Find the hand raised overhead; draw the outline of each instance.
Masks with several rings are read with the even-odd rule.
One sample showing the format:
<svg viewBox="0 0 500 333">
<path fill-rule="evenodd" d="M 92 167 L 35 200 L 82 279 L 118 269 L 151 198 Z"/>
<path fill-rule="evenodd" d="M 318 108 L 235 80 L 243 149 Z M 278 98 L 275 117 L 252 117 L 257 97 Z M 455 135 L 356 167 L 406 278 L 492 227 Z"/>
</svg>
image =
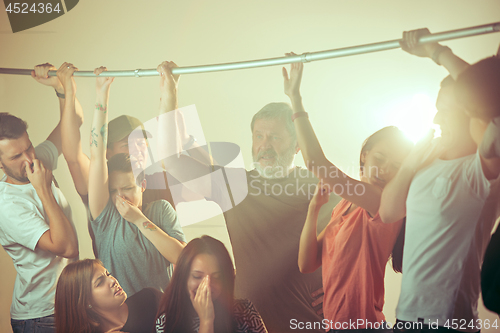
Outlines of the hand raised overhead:
<svg viewBox="0 0 500 333">
<path fill-rule="evenodd" d="M 111 77 L 99 76 L 101 73 L 107 71 L 107 68 L 103 66 L 97 67 L 99 68 L 94 69 L 94 74 L 97 75 L 96 80 L 96 88 L 97 92 L 108 92 L 110 88 L 111 83 L 114 81 L 114 77 Z"/>
<path fill-rule="evenodd" d="M 64 62 L 57 71 L 57 77 L 60 82 L 63 86 L 64 90 L 64 93 L 67 95 L 71 94 L 75 95 L 76 93 L 76 84 L 73 75 L 74 72 L 79 70 L 74 65 L 70 63 Z"/>
<path fill-rule="evenodd" d="M 178 83 L 181 75 L 176 75 L 172 74 L 172 69 L 179 67 L 172 61 L 163 61 L 157 68 L 158 73 L 159 71 L 160 77 L 160 88 L 162 96 L 165 95 L 171 95 L 177 93 Z"/>
<path fill-rule="evenodd" d="M 282 73 L 284 80 L 284 90 L 285 94 L 291 98 L 295 97 L 300 96 L 300 86 L 302 78 L 303 69 L 303 65 L 302 61 L 297 63 L 292 63 L 290 69 L 290 76 L 288 76 L 288 73 L 285 67 L 282 68 Z M 296 54 L 292 52 L 286 54 L 286 56 L 295 56 Z"/>
<path fill-rule="evenodd" d="M 46 63 L 35 66 L 33 71 L 31 72 L 31 76 L 38 82 L 45 85 L 52 87 L 58 91 L 59 93 L 63 93 L 63 86 L 59 80 L 57 76 L 53 76 L 49 77 L 47 73 L 51 70 L 57 70 L 51 63 Z"/>
</svg>

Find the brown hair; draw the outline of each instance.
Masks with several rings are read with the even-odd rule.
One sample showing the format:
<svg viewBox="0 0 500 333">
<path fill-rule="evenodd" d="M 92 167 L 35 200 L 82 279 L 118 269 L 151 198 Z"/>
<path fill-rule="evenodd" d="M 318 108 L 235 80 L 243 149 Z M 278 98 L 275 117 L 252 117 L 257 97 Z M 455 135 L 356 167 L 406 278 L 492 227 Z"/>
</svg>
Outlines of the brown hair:
<svg viewBox="0 0 500 333">
<path fill-rule="evenodd" d="M 469 113 L 476 117 L 489 121 L 493 118 L 500 116 L 500 58 L 494 57 L 488 57 L 468 67 L 459 75 L 454 88 L 457 100 L 467 109 Z"/>
<path fill-rule="evenodd" d="M 165 333 L 184 333 L 192 331 L 192 323 L 193 317 L 196 313 L 192 305 L 187 288 L 187 283 L 191 268 L 192 262 L 197 255 L 205 253 L 215 256 L 219 264 L 221 273 L 221 282 L 222 290 L 221 294 L 214 302 L 215 319 L 214 324 L 214 332 L 220 333 L 233 332 L 234 327 L 234 323 L 232 315 L 234 292 L 234 281 L 235 277 L 233 264 L 228 252 L 223 243 L 216 239 L 206 235 L 200 238 L 196 238 L 190 241 L 185 247 L 180 254 L 171 280 L 161 300 L 157 317 L 165 314 Z"/>
<path fill-rule="evenodd" d="M 27 123 L 21 119 L 12 115 L 8 113 L 2 112 L 0 115 L 0 140 L 9 139 L 17 139 L 23 135 L 27 130 Z M 1 150 L 0 153 L 1 156 Z"/>
<path fill-rule="evenodd" d="M 365 140 L 362 146 L 360 157 L 360 170 L 363 171 L 364 165 L 361 156 L 366 152 L 372 149 L 373 146 L 382 140 L 389 139 L 393 142 L 397 142 L 409 152 L 413 146 L 413 142 L 408 138 L 404 134 L 400 129 L 395 126 L 387 126 L 374 133 Z M 402 227 L 394 246 L 391 255 L 393 271 L 401 273 L 402 271 L 403 252 L 405 232 L 406 222 L 406 217 L 403 221 Z"/>
<path fill-rule="evenodd" d="M 55 320 L 57 333 L 95 333 L 99 332 L 100 317 L 89 307 L 91 299 L 91 284 L 96 265 L 102 265 L 102 261 L 95 259 L 85 259 L 68 264 L 63 270 L 59 278 L 56 289 L 55 300 Z"/>
<path fill-rule="evenodd" d="M 274 102 L 266 105 L 253 116 L 251 123 L 251 130 L 253 134 L 253 131 L 255 122 L 259 119 L 268 120 L 272 120 L 276 119 L 280 120 L 284 123 L 286 128 L 295 142 L 297 139 L 296 131 L 292 119 L 293 111 L 290 104 L 282 102 Z"/>
</svg>

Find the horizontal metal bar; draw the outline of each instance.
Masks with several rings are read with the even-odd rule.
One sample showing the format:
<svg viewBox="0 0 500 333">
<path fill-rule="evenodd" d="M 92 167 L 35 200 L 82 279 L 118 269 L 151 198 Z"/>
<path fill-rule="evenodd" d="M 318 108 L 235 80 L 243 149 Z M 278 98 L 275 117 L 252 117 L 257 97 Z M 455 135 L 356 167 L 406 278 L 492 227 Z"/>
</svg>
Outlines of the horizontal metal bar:
<svg viewBox="0 0 500 333">
<path fill-rule="evenodd" d="M 401 39 L 375 43 L 343 48 L 309 53 L 304 53 L 300 55 L 239 62 L 218 64 L 175 68 L 172 70 L 173 74 L 188 74 L 231 70 L 280 65 L 299 62 L 307 62 L 361 54 L 399 48 Z M 422 44 L 473 36 L 496 32 L 500 31 L 500 22 L 438 33 L 425 36 L 420 39 L 419 43 Z M 135 70 L 109 71 L 104 72 L 99 76 L 112 77 L 136 77 L 157 76 L 158 72 L 154 69 L 137 69 Z M 32 69 L 0 68 L 0 74 L 30 75 Z M 95 77 L 94 71 L 76 71 L 73 76 L 84 77 Z M 49 76 L 55 76 L 57 71 L 49 71 Z"/>
</svg>

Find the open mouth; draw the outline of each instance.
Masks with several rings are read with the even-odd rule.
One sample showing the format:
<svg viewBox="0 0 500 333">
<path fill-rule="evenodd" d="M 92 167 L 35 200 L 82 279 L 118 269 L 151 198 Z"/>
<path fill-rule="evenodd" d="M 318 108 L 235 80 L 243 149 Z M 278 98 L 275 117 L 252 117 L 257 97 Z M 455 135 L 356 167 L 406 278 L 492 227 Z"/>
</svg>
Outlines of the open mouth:
<svg viewBox="0 0 500 333">
<path fill-rule="evenodd" d="M 268 150 L 266 151 L 260 152 L 257 157 L 258 160 L 270 161 L 276 159 L 277 154 L 273 151 L 272 150 Z"/>
<path fill-rule="evenodd" d="M 114 296 L 118 296 L 122 294 L 123 293 L 123 289 L 120 287 L 118 287 L 114 294 Z"/>
</svg>

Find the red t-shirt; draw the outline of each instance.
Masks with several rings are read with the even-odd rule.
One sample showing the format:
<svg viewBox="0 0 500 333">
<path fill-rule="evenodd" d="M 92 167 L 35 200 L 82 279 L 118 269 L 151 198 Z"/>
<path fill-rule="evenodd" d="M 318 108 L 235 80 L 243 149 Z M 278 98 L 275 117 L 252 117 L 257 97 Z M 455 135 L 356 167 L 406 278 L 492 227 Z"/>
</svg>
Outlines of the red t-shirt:
<svg viewBox="0 0 500 333">
<path fill-rule="evenodd" d="M 364 320 L 362 324 L 355 328 L 366 328 L 366 322 L 379 323 L 386 319 L 382 313 L 384 302 L 384 278 L 386 265 L 402 226 L 402 221 L 389 224 L 383 223 L 378 214 L 372 218 L 365 209 L 358 207 L 348 214 L 343 216 L 352 204 L 344 199 L 333 209 L 331 220 L 325 230 L 323 241 L 322 258 L 324 297 L 323 307 L 324 318 L 334 323 L 329 329 L 348 329 L 349 325 L 343 324 L 360 320 Z"/>
</svg>

